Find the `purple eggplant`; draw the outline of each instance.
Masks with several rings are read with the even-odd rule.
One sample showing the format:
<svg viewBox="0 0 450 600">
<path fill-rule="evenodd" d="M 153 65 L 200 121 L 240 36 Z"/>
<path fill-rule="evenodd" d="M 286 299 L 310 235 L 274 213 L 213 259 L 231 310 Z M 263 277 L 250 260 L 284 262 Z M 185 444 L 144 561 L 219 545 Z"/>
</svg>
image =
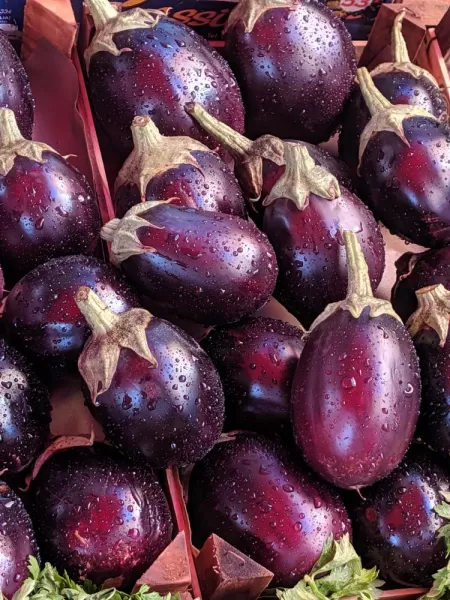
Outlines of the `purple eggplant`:
<svg viewBox="0 0 450 600">
<path fill-rule="evenodd" d="M 254 317 L 233 325 L 213 330 L 202 343 L 218 370 L 224 387 L 226 402 L 226 421 L 227 429 L 244 429 L 266 433 L 285 431 L 290 430 L 290 396 L 292 381 L 302 348 L 304 330 L 282 321 L 264 317 Z"/>
<path fill-rule="evenodd" d="M 224 416 L 224 396 L 219 376 L 212 362 L 196 342 L 175 325 L 154 317 L 143 309 L 133 309 L 121 315 L 114 314 L 91 289 L 81 286 L 76 295 L 77 305 L 93 332 L 78 360 L 78 367 L 86 383 L 85 395 L 87 403 L 94 417 L 102 426 L 108 441 L 132 459 L 143 459 L 158 468 L 181 466 L 197 461 L 211 449 L 221 434 Z"/>
<path fill-rule="evenodd" d="M 349 34 L 341 20 L 329 9 L 315 0 L 298 2 L 294 0 L 240 0 L 229 16 L 225 31 L 226 55 L 236 76 L 242 92 L 246 111 L 246 132 L 252 139 L 267 133 L 283 138 L 292 137 L 313 143 L 325 142 L 336 130 L 340 123 L 344 106 L 350 94 L 356 70 L 355 52 Z"/>
<path fill-rule="evenodd" d="M 206 325 L 216 325 L 236 321 L 255 312 L 266 303 L 274 288 L 278 270 L 275 255 L 266 237 L 251 223 L 234 216 L 174 206 L 167 202 L 149 201 L 136 206 L 129 210 L 122 220 L 115 219 L 102 228 L 102 238 L 112 242 L 111 248 L 113 260 L 120 264 L 126 276 L 149 301 L 155 303 L 155 308 L 164 305 L 177 316 Z"/>
<path fill-rule="evenodd" d="M 389 302 L 373 297 L 366 263 L 356 236 L 353 232 L 345 231 L 344 235 L 349 273 L 348 292 L 345 300 L 328 306 L 313 324 L 306 340 L 294 379 L 291 401 L 294 434 L 306 460 L 317 473 L 336 486 L 348 489 L 357 489 L 371 485 L 386 476 L 399 464 L 406 452 L 412 439 L 418 419 L 421 389 L 418 359 L 410 336 Z"/>
<path fill-rule="evenodd" d="M 225 60 L 197 33 L 180 22 L 169 18 L 163 11 L 137 8 L 118 13 L 108 0 L 86 0 L 94 21 L 96 32 L 92 41 L 85 53 L 85 58 L 92 104 L 100 122 L 118 150 L 127 155 L 133 150 L 130 127 L 134 117 L 140 115 L 149 115 L 163 135 L 182 135 L 194 138 L 213 148 L 216 143 L 198 127 L 184 111 L 184 103 L 197 100 L 208 110 L 237 130 L 244 131 L 244 110 L 240 93 L 235 77 Z"/>
<path fill-rule="evenodd" d="M 321 554 L 325 542 L 332 534 L 336 539 L 351 531 L 351 525 L 344 507 L 336 491 L 323 482 L 314 478 L 298 459 L 288 453 L 279 443 L 255 434 L 239 434 L 235 438 L 218 444 L 207 457 L 195 465 L 190 481 L 188 510 L 192 526 L 194 542 L 199 549 L 210 534 L 215 533 L 257 562 L 274 573 L 273 586 L 292 587 L 310 570 Z"/>
<path fill-rule="evenodd" d="M 392 34 L 392 42 L 393 62 L 380 64 L 370 73 L 376 87 L 386 99 L 394 105 L 405 104 L 421 107 L 441 121 L 446 122 L 448 118 L 446 102 L 437 82 L 433 76 L 426 70 L 414 64 L 410 61 L 407 48 L 402 33 L 402 23 L 407 9 L 400 11 L 395 19 Z M 345 110 L 341 132 L 339 138 L 339 154 L 355 172 L 358 164 L 358 152 L 361 135 L 371 118 L 371 114 L 359 87 L 355 86 Z"/>
</svg>

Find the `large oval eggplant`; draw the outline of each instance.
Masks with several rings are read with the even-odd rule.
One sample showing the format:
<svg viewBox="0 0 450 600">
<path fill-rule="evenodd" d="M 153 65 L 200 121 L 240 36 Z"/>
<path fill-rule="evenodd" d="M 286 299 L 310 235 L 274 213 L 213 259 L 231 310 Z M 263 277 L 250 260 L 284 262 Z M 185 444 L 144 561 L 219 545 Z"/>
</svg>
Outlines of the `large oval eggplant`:
<svg viewBox="0 0 450 600">
<path fill-rule="evenodd" d="M 293 377 L 303 345 L 304 330 L 282 321 L 265 317 L 254 317 L 233 325 L 213 330 L 202 343 L 218 370 L 223 384 L 226 400 L 226 429 L 244 429 L 268 434 L 273 432 L 290 431 L 290 395 Z"/>
<path fill-rule="evenodd" d="M 336 178 L 323 168 L 316 166 L 306 147 L 285 143 L 285 172 L 262 202 L 266 206 L 262 227 L 276 253 L 279 271 L 275 295 L 279 301 L 308 328 L 328 304 L 342 299 L 345 295 L 348 280 L 346 259 L 341 230 L 351 230 L 355 232 L 362 247 L 365 260 L 368 266 L 372 288 L 376 290 L 383 274 L 385 262 L 384 242 L 381 232 L 372 214 L 356 196 L 339 184 Z"/>
<path fill-rule="evenodd" d="M 401 586 L 431 586 L 433 574 L 446 564 L 444 539 L 438 537 L 439 530 L 444 524 L 444 520 L 433 509 L 443 501 L 440 492 L 449 490 L 450 482 L 450 473 L 439 461 L 439 457 L 422 446 L 414 446 L 410 451 L 401 465 L 386 478 L 373 486 L 364 490 L 364 499 L 354 494 L 349 505 L 354 534 L 354 544 L 366 567 L 376 566 L 380 571 L 380 577 Z"/>
<path fill-rule="evenodd" d="M 361 136 L 359 151 L 359 173 L 364 186 L 364 199 L 376 217 L 388 227 L 391 232 L 411 242 L 430 248 L 442 247 L 450 244 L 450 127 L 419 106 L 393 105 L 376 88 L 366 68 L 357 70 L 360 87 L 372 117 Z"/>
<path fill-rule="evenodd" d="M 0 32 L 0 107 L 10 108 L 14 112 L 18 126 L 23 136 L 28 139 L 32 138 L 34 119 L 34 112 L 35 104 L 29 80 L 25 70 L 16 52 L 3 31 Z"/>
<path fill-rule="evenodd" d="M 78 358 L 89 335 L 89 328 L 75 302 L 75 294 L 81 285 L 91 287 L 114 313 L 121 313 L 133 307 L 139 306 L 139 300 L 121 274 L 110 265 L 96 258 L 84 256 L 68 256 L 49 261 L 30 272 L 17 283 L 8 295 L 3 316 L 7 339 L 34 362 L 42 368 L 42 374 L 51 378 L 63 372 L 75 371 Z"/>
<path fill-rule="evenodd" d="M 49 399 L 49 392 L 40 379 L 33 365 L 4 339 L 0 337 L 0 472 L 17 473 L 26 468 L 38 455 L 44 446 L 50 434 L 51 409 Z"/>
<path fill-rule="evenodd" d="M 153 313 L 151 301 L 155 301 L 155 310 L 164 305 L 179 317 L 210 326 L 236 321 L 255 312 L 266 303 L 274 288 L 278 270 L 275 255 L 266 237 L 251 223 L 234 216 L 174 206 L 167 202 L 149 201 L 136 206 L 129 210 L 122 220 L 115 219 L 102 228 L 102 237 L 112 243 L 111 248 L 113 260 L 120 264 L 127 277 L 148 299 Z"/>
<path fill-rule="evenodd" d="M 86 0 L 96 27 L 94 38 L 85 53 L 89 89 L 93 107 L 101 124 L 118 150 L 127 155 L 132 151 L 130 126 L 134 117 L 140 115 L 149 115 L 163 135 L 180 135 L 189 136 L 214 148 L 215 142 L 198 127 L 184 111 L 184 103 L 197 100 L 208 110 L 237 130 L 244 131 L 244 110 L 240 93 L 235 77 L 225 60 L 197 33 L 180 22 L 167 17 L 163 11 L 136 8 L 119 13 L 107 0 Z"/>
<path fill-rule="evenodd" d="M 433 285 L 442 284 L 445 288 L 450 289 L 450 248 L 443 248 L 430 250 L 420 253 L 406 253 L 399 258 L 396 263 L 397 271 L 397 280 L 392 290 L 392 296 L 391 300 L 395 310 L 405 323 L 412 314 L 417 310 L 418 306 L 416 291 Z"/>
<path fill-rule="evenodd" d="M 43 557 L 50 562 L 61 572 L 67 571 L 72 578 L 78 581 L 88 579 L 101 586 L 107 579 L 115 579 L 117 586 L 128 590 L 171 541 L 172 521 L 168 504 L 157 477 L 150 469 L 128 463 L 106 446 L 99 444 L 92 448 L 72 448 L 53 455 L 44 463 L 31 487 L 30 509 Z"/>
<path fill-rule="evenodd" d="M 131 207 L 147 200 L 172 200 L 172 204 L 235 215 L 246 219 L 246 211 L 243 195 L 235 176 L 217 154 L 198 141 L 184 136 L 162 136 L 149 117 L 138 116 L 134 118 L 131 128 L 134 146 L 133 151 L 125 162 L 116 179 L 114 192 L 115 214 L 121 219 Z"/>
<path fill-rule="evenodd" d="M 400 463 L 408 448 L 414 433 L 418 417 L 420 401 L 420 381 L 418 359 L 410 336 L 389 302 L 373 297 L 366 264 L 355 233 L 346 231 L 344 235 L 349 271 L 348 293 L 345 300 L 328 306 L 313 324 L 304 346 L 294 379 L 291 402 L 294 434 L 306 460 L 317 473 L 336 486 L 348 489 L 358 489 L 372 484 L 386 476 Z"/>
<path fill-rule="evenodd" d="M 39 553 L 32 522 L 21 500 L 8 486 L 5 482 L 0 481 L 0 513 L 1 525 L 0 548 L 0 591 L 8 598 L 12 598 L 29 575 L 28 568 L 29 557 L 33 556 L 39 561 Z"/>
<path fill-rule="evenodd" d="M 246 112 L 246 132 L 252 139 L 267 133 L 283 138 L 291 137 L 313 143 L 325 142 L 339 126 L 344 106 L 350 94 L 356 70 L 355 52 L 349 34 L 341 20 L 330 10 L 318 1 L 298 2 L 294 0 L 241 0 L 231 13 L 225 29 L 225 51 L 242 91 Z"/>
<path fill-rule="evenodd" d="M 391 46 L 393 54 L 393 62 L 378 65 L 371 73 L 374 85 L 388 101 L 395 105 L 400 104 L 407 104 L 421 107 L 444 123 L 448 118 L 446 101 L 435 78 L 426 70 L 411 63 L 402 33 L 402 23 L 407 10 L 403 10 L 398 13 L 393 25 Z M 339 154 L 355 172 L 358 165 L 358 152 L 361 134 L 371 119 L 371 115 L 359 87 L 355 86 L 345 110 L 342 127 L 339 138 Z"/>
<path fill-rule="evenodd" d="M 6 281 L 11 285 L 32 269 L 52 258 L 74 254 L 90 254 L 96 249 L 101 224 L 99 210 L 95 195 L 85 177 L 48 145 L 27 140 L 20 134 L 13 111 L 0 107 L 0 260 L 5 273 Z"/>
<path fill-rule="evenodd" d="M 210 454 L 195 466 L 190 480 L 188 508 L 192 526 L 194 542 L 199 548 L 211 533 L 215 533 L 274 573 L 273 586 L 292 587 L 310 570 L 321 554 L 325 542 L 332 534 L 336 539 L 351 531 L 351 526 L 344 506 L 335 490 L 313 476 L 300 462 L 293 457 L 278 443 L 256 434 L 239 434 L 234 439 L 217 444 Z"/>
<path fill-rule="evenodd" d="M 109 442 L 132 459 L 143 459 L 156 468 L 163 468 L 184 466 L 200 459 L 210 450 L 218 439 L 222 430 L 224 417 L 224 396 L 219 376 L 211 360 L 196 342 L 175 325 L 154 317 L 144 309 L 133 309 L 121 315 L 114 314 L 91 289 L 81 286 L 76 295 L 77 305 L 92 329 L 92 333 L 78 361 L 79 370 L 86 384 L 85 395 L 87 403 L 95 419 L 100 422 Z"/>
</svg>

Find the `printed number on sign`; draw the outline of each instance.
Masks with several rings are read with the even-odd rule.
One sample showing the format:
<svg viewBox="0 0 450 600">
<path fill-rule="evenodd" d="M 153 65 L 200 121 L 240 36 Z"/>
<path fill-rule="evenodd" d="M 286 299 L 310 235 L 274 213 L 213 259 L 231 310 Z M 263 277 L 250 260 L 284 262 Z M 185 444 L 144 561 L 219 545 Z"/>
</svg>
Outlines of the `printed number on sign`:
<svg viewBox="0 0 450 600">
<path fill-rule="evenodd" d="M 340 0 L 340 8 L 347 12 L 355 12 L 360 11 L 365 9 L 372 4 L 372 0 Z"/>
</svg>

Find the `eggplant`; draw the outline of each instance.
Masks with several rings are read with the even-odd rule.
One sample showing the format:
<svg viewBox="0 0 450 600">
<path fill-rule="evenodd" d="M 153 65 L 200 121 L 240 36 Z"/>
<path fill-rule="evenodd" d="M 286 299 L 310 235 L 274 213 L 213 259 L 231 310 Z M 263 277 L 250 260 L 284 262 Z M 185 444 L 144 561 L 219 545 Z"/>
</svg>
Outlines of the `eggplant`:
<svg viewBox="0 0 450 600">
<path fill-rule="evenodd" d="M 157 315 L 158 306 L 164 305 L 176 316 L 209 326 L 233 322 L 253 313 L 266 303 L 274 288 L 278 270 L 274 252 L 266 238 L 253 224 L 234 216 L 175 206 L 165 201 L 149 201 L 131 208 L 122 220 L 116 219 L 104 226 L 101 234 L 104 239 L 111 242 L 112 259 L 120 264 L 126 276 L 141 293 L 146 295 L 152 312 L 152 301 Z"/>
<path fill-rule="evenodd" d="M 172 200 L 173 204 L 236 215 L 246 219 L 246 210 L 243 196 L 238 183 L 233 173 L 217 154 L 196 140 L 183 136 L 163 136 L 149 117 L 138 116 L 134 118 L 131 128 L 133 138 L 134 148 L 119 173 L 115 183 L 114 193 L 115 215 L 121 219 L 131 207 L 141 202 L 152 200 Z"/>
<path fill-rule="evenodd" d="M 121 315 L 114 314 L 91 289 L 81 286 L 76 295 L 77 305 L 93 332 L 78 360 L 79 370 L 85 382 L 85 399 L 94 417 L 102 426 L 108 440 L 131 459 L 143 460 L 158 468 L 184 466 L 200 459 L 212 448 L 221 434 L 224 417 L 224 396 L 219 376 L 212 362 L 196 342 L 175 325 L 154 317 L 146 310 L 135 308 Z"/>
<path fill-rule="evenodd" d="M 94 20 L 96 32 L 92 41 L 85 53 L 85 58 L 91 102 L 99 121 L 118 151 L 126 156 L 132 151 L 130 126 L 135 115 L 150 116 L 163 135 L 182 135 L 191 137 L 214 149 L 216 143 L 192 121 L 183 109 L 185 102 L 196 100 L 239 132 L 244 130 L 244 111 L 240 91 L 233 73 L 224 59 L 200 36 L 179 21 L 168 18 L 164 11 L 136 8 L 119 13 L 107 0 L 85 0 Z"/>
<path fill-rule="evenodd" d="M 33 131 L 35 104 L 29 80 L 26 72 L 14 48 L 3 31 L 0 30 L 0 107 L 10 108 L 15 115 L 18 126 L 22 135 L 27 139 L 31 139 Z"/>
<path fill-rule="evenodd" d="M 447 564 L 444 539 L 439 536 L 439 530 L 445 523 L 444 519 L 437 514 L 435 507 L 442 502 L 441 492 L 449 490 L 450 474 L 437 455 L 422 446 L 413 446 L 400 466 L 387 477 L 373 486 L 364 490 L 364 499 L 354 493 L 349 504 L 349 511 L 352 519 L 355 548 L 361 556 L 366 567 L 376 566 L 380 571 L 381 578 L 401 586 L 430 586 L 435 572 Z"/>
<path fill-rule="evenodd" d="M 385 254 L 382 234 L 372 214 L 358 197 L 339 184 L 336 178 L 324 168 L 316 166 L 307 149 L 300 145 L 284 143 L 286 168 L 282 176 L 263 200 L 265 208 L 262 228 L 275 250 L 279 271 L 275 294 L 278 300 L 308 328 L 329 303 L 340 301 L 345 295 L 348 280 L 346 259 L 341 230 L 351 230 L 355 232 L 363 250 L 364 258 L 368 266 L 371 286 L 375 290 L 381 281 L 385 264 Z"/>
<path fill-rule="evenodd" d="M 293 382 L 291 402 L 294 434 L 306 460 L 315 471 L 332 484 L 347 489 L 358 489 L 371 485 L 389 474 L 402 460 L 413 437 L 419 413 L 421 388 L 418 359 L 410 336 L 389 302 L 373 297 L 366 263 L 356 236 L 353 232 L 344 231 L 348 270 L 348 292 L 345 300 L 329 305 L 313 324 L 306 340 Z"/>
<path fill-rule="evenodd" d="M 310 570 L 321 554 L 324 544 L 331 535 L 337 540 L 346 533 L 351 533 L 351 525 L 345 508 L 336 491 L 322 481 L 311 475 L 298 458 L 287 452 L 279 443 L 256 434 L 238 434 L 235 438 L 218 444 L 204 459 L 195 465 L 190 480 L 188 509 L 192 527 L 194 544 L 200 548 L 211 533 L 215 533 L 257 562 L 274 573 L 273 586 L 292 587 Z"/>
<path fill-rule="evenodd" d="M 370 73 L 374 84 L 381 94 L 394 105 L 405 104 L 421 107 L 442 122 L 446 122 L 448 118 L 446 100 L 432 74 L 411 62 L 402 32 L 402 25 L 406 9 L 398 13 L 394 21 L 391 44 L 393 56 L 393 63 L 381 63 Z M 358 152 L 361 135 L 372 117 L 359 87 L 355 86 L 346 107 L 339 139 L 339 155 L 355 172 L 358 165 Z"/>
<path fill-rule="evenodd" d="M 450 244 L 450 127 L 419 106 L 394 105 L 385 98 L 375 86 L 367 69 L 361 68 L 357 71 L 361 90 L 372 117 L 360 138 L 358 172 L 364 184 L 364 199 L 375 215 L 393 233 L 410 242 L 430 248 L 442 247 Z"/>
<path fill-rule="evenodd" d="M 212 359 L 218 370 L 223 384 L 226 401 L 226 426 L 227 430 L 242 429 L 267 433 L 290 431 L 290 395 L 293 377 L 303 346 L 303 329 L 273 318 L 261 317 L 253 317 L 232 325 L 215 329 L 203 340 L 202 345 Z"/>
<path fill-rule="evenodd" d="M 225 52 L 242 91 L 246 112 L 246 132 L 252 139 L 268 133 L 282 138 L 291 137 L 313 143 L 327 141 L 340 125 L 344 106 L 350 94 L 356 70 L 356 60 L 351 38 L 343 23 L 332 11 L 322 4 L 313 0 L 298 2 L 294 0 L 240 0 L 230 14 L 225 30 Z"/>
</svg>

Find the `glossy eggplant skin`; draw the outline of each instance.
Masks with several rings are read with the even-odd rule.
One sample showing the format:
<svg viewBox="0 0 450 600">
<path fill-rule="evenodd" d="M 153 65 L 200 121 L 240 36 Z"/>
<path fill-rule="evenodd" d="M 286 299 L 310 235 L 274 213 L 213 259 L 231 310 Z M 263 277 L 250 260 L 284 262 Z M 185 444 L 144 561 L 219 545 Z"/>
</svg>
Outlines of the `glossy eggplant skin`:
<svg viewBox="0 0 450 600">
<path fill-rule="evenodd" d="M 196 161 L 199 168 L 189 164 L 178 165 L 152 178 L 147 186 L 145 200 L 166 200 L 173 199 L 171 204 L 234 215 L 246 219 L 247 215 L 243 195 L 235 176 L 218 155 L 212 152 L 192 151 L 192 155 Z M 140 191 L 136 185 L 123 184 L 115 192 L 114 197 L 116 217 L 122 218 L 129 209 L 142 201 Z"/>
<path fill-rule="evenodd" d="M 156 475 L 149 469 L 128 463 L 106 446 L 98 444 L 94 448 L 74 448 L 54 455 L 44 464 L 31 488 L 31 506 L 30 510 L 44 559 L 49 561 L 62 573 L 65 569 L 76 581 L 89 579 L 99 586 L 107 579 L 123 578 L 122 589 L 128 589 L 158 556 L 170 542 L 172 530 L 172 521 L 168 504 Z"/>
<path fill-rule="evenodd" d="M 202 343 L 218 370 L 223 384 L 226 400 L 226 430 L 242 429 L 269 434 L 290 430 L 290 396 L 292 381 L 303 346 L 303 330 L 283 321 L 265 317 L 254 317 L 233 325 L 213 330 Z"/>
<path fill-rule="evenodd" d="M 391 71 L 373 76 L 373 81 L 377 89 L 393 104 L 407 104 L 421 107 L 442 121 L 446 121 L 448 117 L 445 99 L 439 89 L 424 77 L 418 79 L 408 72 L 400 71 Z M 361 93 L 359 86 L 355 86 L 345 109 L 342 127 L 339 139 L 339 155 L 355 172 L 358 165 L 358 156 L 360 136 L 371 118 L 370 112 Z"/>
<path fill-rule="evenodd" d="M 210 450 L 218 439 L 222 430 L 224 415 L 224 397 L 219 375 L 207 355 L 195 341 L 177 327 L 161 319 L 155 318 L 150 321 L 146 331 L 148 345 L 158 364 L 155 369 L 131 350 L 122 347 L 117 368 L 109 389 L 97 398 L 98 405 L 93 405 L 87 393 L 86 401 L 94 417 L 102 426 L 109 441 L 132 459 L 143 459 L 156 468 L 163 468 L 184 466 L 200 459 Z"/>
<path fill-rule="evenodd" d="M 40 380 L 33 365 L 4 339 L 0 337 L 0 435 L 1 439 L 0 448 L 0 471 L 7 469 L 8 473 L 21 471 L 35 459 L 43 448 L 50 435 L 51 409 L 49 399 L 49 393 L 45 386 Z"/>
<path fill-rule="evenodd" d="M 33 556 L 39 560 L 39 552 L 31 520 L 21 500 L 4 482 L 0 480 L 0 516 L 1 522 L 0 551 L 0 589 L 6 598 L 12 598 L 29 574 L 28 569 L 28 556 Z"/>
<path fill-rule="evenodd" d="M 11 291 L 6 302 L 3 317 L 7 339 L 41 368 L 43 375 L 51 378 L 63 372 L 77 372 L 77 360 L 91 331 L 75 303 L 75 293 L 81 285 L 91 287 L 100 298 L 116 313 L 121 313 L 140 304 L 137 297 L 120 273 L 110 265 L 96 258 L 78 255 L 53 259 L 36 268 L 20 280 Z"/>
<path fill-rule="evenodd" d="M 450 474 L 443 464 L 439 462 L 439 457 L 422 446 L 413 446 L 400 466 L 386 478 L 373 486 L 364 490 L 364 500 L 356 494 L 352 494 L 352 499 L 348 504 L 354 530 L 354 546 L 363 559 L 364 566 L 368 567 L 378 566 L 381 578 L 402 586 L 430 586 L 432 582 L 432 575 L 446 564 L 444 539 L 438 539 L 438 529 L 444 525 L 444 520 L 433 511 L 434 507 L 443 501 L 439 491 L 448 490 L 450 483 Z"/>
<path fill-rule="evenodd" d="M 271 9 L 259 16 L 251 32 L 246 34 L 244 24 L 241 20 L 227 30 L 225 37 L 227 58 L 236 76 L 243 95 L 246 112 L 246 134 L 253 139 L 265 134 L 271 134 L 281 138 L 293 138 L 316 144 L 327 140 L 339 126 L 344 106 L 350 94 L 356 72 L 356 59 L 350 36 L 342 22 L 328 8 L 313 0 L 307 0 L 288 8 Z"/>
<path fill-rule="evenodd" d="M 444 248 L 428 250 L 419 254 L 406 253 L 399 258 L 396 264 L 397 268 L 397 280 L 392 290 L 392 295 L 391 299 L 394 309 L 404 322 L 417 310 L 418 306 L 417 300 L 415 292 L 422 288 L 437 284 L 442 284 L 446 289 L 450 289 L 450 248 L 444 247 Z"/>
<path fill-rule="evenodd" d="M 360 168 L 360 175 L 364 183 L 365 191 L 364 199 L 376 217 L 386 225 L 391 232 L 409 241 L 430 248 L 442 247 L 450 244 L 450 128 L 429 118 L 415 116 L 403 120 L 403 128 L 408 145 L 395 133 L 385 131 L 375 134 L 368 143 L 363 155 Z"/>
<path fill-rule="evenodd" d="M 113 39 L 117 49 L 128 49 L 118 56 L 102 51 L 93 55 L 90 65 L 88 82 L 92 104 L 100 122 L 116 147 L 126 156 L 132 149 L 130 126 L 135 115 L 149 115 L 163 135 L 186 135 L 202 142 L 213 149 L 218 145 L 185 113 L 184 106 L 189 101 L 199 101 L 206 110 L 241 133 L 244 127 L 244 110 L 238 85 L 228 64 L 205 40 L 191 29 L 178 21 L 162 16 L 154 28 L 128 30 L 114 34 Z"/>
<path fill-rule="evenodd" d="M 294 434 L 306 460 L 313 469 L 333 485 L 348 489 L 357 489 L 371 485 L 386 476 L 399 464 L 406 452 L 412 439 L 418 419 L 421 389 L 418 359 L 410 337 L 404 326 L 392 316 L 384 314 L 373 318 L 369 316 L 369 308 L 365 309 L 356 320 L 349 311 L 339 309 L 313 329 L 307 338 L 294 379 L 291 401 Z"/>
<path fill-rule="evenodd" d="M 4 33 L 0 30 L 0 106 L 10 108 L 15 114 L 18 126 L 23 136 L 28 139 L 32 138 L 34 119 L 34 100 L 30 84 L 25 70 L 15 50 Z"/>
<path fill-rule="evenodd" d="M 385 264 L 385 254 L 382 234 L 372 214 L 360 200 L 345 188 L 341 187 L 341 196 L 335 200 L 328 200 L 311 193 L 309 197 L 309 205 L 303 210 L 299 210 L 293 201 L 286 198 L 278 198 L 264 210 L 263 230 L 267 235 L 276 253 L 279 269 L 275 297 L 308 328 L 329 303 L 341 300 L 346 294 L 348 278 L 342 230 L 352 230 L 356 232 L 368 265 L 372 288 L 376 289 L 381 280 Z"/>
<path fill-rule="evenodd" d="M 191 477 L 188 508 L 192 526 L 194 544 L 199 548 L 211 533 L 215 533 L 274 573 L 273 586 L 292 587 L 309 571 L 318 558 L 325 542 L 331 534 L 338 538 L 347 532 L 351 532 L 351 525 L 344 506 L 335 490 L 313 476 L 301 463 L 286 452 L 280 444 L 257 434 L 238 434 L 234 440 L 217 444 L 211 453 L 195 466 Z"/>
<path fill-rule="evenodd" d="M 267 238 L 251 223 L 233 216 L 161 204 L 138 215 L 149 222 L 149 227 L 140 227 L 137 231 L 137 237 L 143 246 L 155 249 L 126 259 L 121 265 L 127 277 L 141 293 L 146 294 L 149 299 L 171 308 L 177 316 L 206 325 L 217 325 L 235 321 L 255 312 L 265 304 L 273 290 L 277 274 L 276 258 Z"/>
<path fill-rule="evenodd" d="M 63 157 L 51 152 L 43 152 L 44 164 L 20 156 L 15 158 L 13 167 L 6 176 L 0 176 L 0 260 L 4 269 L 7 282 L 12 285 L 36 266 L 56 257 L 73 254 L 90 254 L 95 250 L 98 240 L 101 223 L 99 210 L 95 195 L 85 177 L 67 162 Z"/>
</svg>

